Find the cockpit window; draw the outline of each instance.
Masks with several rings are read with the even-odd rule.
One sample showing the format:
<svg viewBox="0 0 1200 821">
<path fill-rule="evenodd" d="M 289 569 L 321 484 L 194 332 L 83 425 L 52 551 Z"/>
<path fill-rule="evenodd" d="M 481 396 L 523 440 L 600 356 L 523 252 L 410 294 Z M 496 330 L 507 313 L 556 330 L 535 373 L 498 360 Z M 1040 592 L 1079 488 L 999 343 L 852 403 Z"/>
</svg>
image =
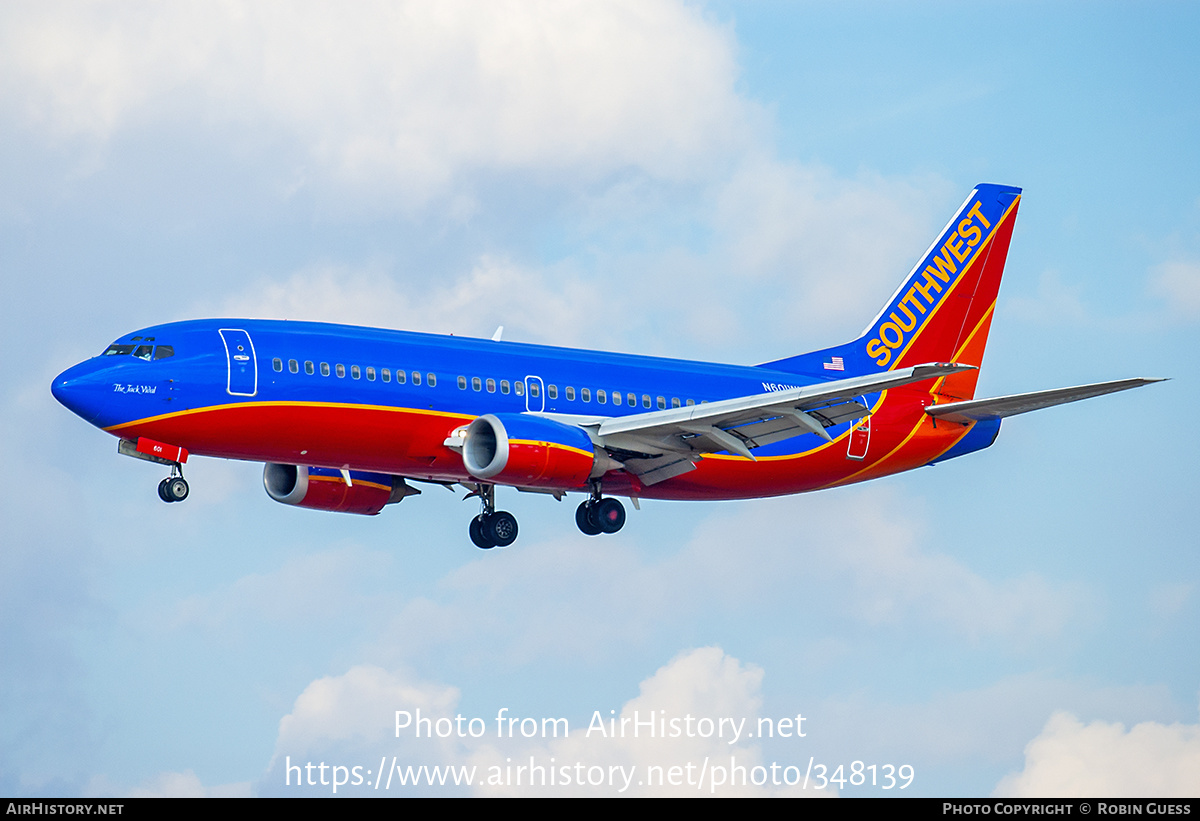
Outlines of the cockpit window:
<svg viewBox="0 0 1200 821">
<path fill-rule="evenodd" d="M 101 356 L 123 356 L 130 355 L 146 361 L 161 359 L 175 356 L 173 346 L 165 345 L 156 346 L 148 344 L 135 345 L 114 343 L 103 352 Z M 146 339 L 152 341 L 153 337 Z"/>
</svg>

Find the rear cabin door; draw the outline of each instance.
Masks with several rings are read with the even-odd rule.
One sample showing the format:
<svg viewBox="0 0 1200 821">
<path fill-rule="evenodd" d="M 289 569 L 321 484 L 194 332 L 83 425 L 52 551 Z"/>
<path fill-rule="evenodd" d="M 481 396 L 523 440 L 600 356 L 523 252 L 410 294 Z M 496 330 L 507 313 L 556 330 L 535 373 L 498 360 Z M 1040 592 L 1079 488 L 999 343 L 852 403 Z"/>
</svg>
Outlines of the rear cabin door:
<svg viewBox="0 0 1200 821">
<path fill-rule="evenodd" d="M 236 396 L 254 396 L 257 392 L 257 369 L 254 349 L 248 333 L 240 329 L 219 329 L 226 350 L 228 371 L 227 382 L 227 393 Z"/>
</svg>

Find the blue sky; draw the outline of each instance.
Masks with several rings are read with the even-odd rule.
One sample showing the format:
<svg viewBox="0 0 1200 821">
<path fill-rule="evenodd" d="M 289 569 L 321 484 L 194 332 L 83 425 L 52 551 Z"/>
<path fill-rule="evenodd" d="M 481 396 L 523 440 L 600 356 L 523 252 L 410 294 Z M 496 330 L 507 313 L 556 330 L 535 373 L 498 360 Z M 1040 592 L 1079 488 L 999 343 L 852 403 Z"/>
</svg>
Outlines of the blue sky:
<svg viewBox="0 0 1200 821">
<path fill-rule="evenodd" d="M 0 331 L 9 355 L 0 406 L 5 425 L 0 507 L 0 793 L 25 795 L 328 794 L 284 785 L 288 760 L 377 767 L 381 756 L 416 764 L 493 767 L 513 758 L 641 768 L 729 758 L 760 764 L 911 764 L 911 795 L 1195 795 L 1200 788 L 1200 565 L 1192 523 L 1197 435 L 1184 414 L 1198 403 L 1192 359 L 1200 318 L 1200 72 L 1193 42 L 1200 15 L 1190 4 L 414 3 L 354 4 L 97 5 L 9 3 L 0 12 Z M 261 491 L 261 465 L 193 460 L 187 504 L 166 506 L 155 497 L 156 469 L 115 454 L 115 443 L 52 401 L 52 376 L 138 326 L 222 314 L 325 320 L 485 337 L 503 323 L 506 339 L 753 364 L 840 342 L 858 334 L 974 184 L 986 180 L 1025 188 L 979 390 L 987 396 L 1139 375 L 1173 377 L 1169 383 L 1007 420 L 994 448 L 932 469 L 809 496 L 736 503 L 643 503 L 619 536 L 591 541 L 574 530 L 572 504 L 510 491 L 503 501 L 523 527 L 515 547 L 481 554 L 465 538 L 473 504 L 436 488 L 369 519 L 278 506 Z M 594 712 L 807 718 L 804 739 L 602 739 L 582 734 Z M 419 707 L 428 715 L 568 717 L 570 739 L 396 739 L 393 713 Z M 768 784 L 732 792 L 804 792 Z"/>
</svg>

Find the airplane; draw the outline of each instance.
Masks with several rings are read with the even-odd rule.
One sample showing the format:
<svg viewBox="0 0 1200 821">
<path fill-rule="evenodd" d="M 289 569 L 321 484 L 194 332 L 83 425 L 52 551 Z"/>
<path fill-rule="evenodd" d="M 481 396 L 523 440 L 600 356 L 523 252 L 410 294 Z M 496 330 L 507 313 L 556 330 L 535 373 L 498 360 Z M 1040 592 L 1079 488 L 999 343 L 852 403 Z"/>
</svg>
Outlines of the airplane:
<svg viewBox="0 0 1200 821">
<path fill-rule="evenodd" d="M 413 482 L 466 487 L 482 508 L 469 524 L 469 538 L 482 549 L 513 544 L 519 527 L 512 513 L 496 509 L 496 486 L 550 494 L 585 493 L 575 515 L 578 529 L 589 536 L 619 532 L 627 516 L 619 499 L 726 500 L 785 495 L 859 482 L 953 459 L 991 446 L 1007 416 L 1162 381 L 1139 378 L 976 400 L 975 391 L 1022 189 L 980 183 L 862 334 L 844 344 L 750 367 L 562 348 L 489 340 L 320 323 L 245 319 L 205 319 L 157 325 L 120 337 L 97 356 L 68 369 L 53 380 L 52 393 L 69 410 L 119 439 L 117 452 L 171 468 L 157 489 L 163 502 L 180 502 L 190 494 L 182 469 L 191 455 L 264 462 L 264 486 L 270 498 L 288 505 L 370 515 L 421 491 Z"/>
</svg>

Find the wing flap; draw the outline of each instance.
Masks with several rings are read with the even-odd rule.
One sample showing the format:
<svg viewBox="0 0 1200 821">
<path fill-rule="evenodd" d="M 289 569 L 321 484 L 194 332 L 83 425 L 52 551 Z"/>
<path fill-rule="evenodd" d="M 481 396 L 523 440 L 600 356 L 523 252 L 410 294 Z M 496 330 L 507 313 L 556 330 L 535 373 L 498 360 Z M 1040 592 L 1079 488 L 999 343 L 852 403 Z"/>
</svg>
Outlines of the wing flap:
<svg viewBox="0 0 1200 821">
<path fill-rule="evenodd" d="M 727 451 L 753 459 L 751 449 L 807 433 L 813 433 L 827 439 L 826 427 L 867 415 L 867 408 L 858 398 L 865 394 L 941 377 L 974 368 L 954 363 L 932 363 L 904 369 L 838 380 L 782 391 L 759 394 L 691 406 L 605 419 L 594 427 L 594 437 L 603 447 L 640 453 L 647 456 L 668 453 L 683 457 L 710 452 Z M 641 464 L 626 465 L 636 473 Z"/>
</svg>

